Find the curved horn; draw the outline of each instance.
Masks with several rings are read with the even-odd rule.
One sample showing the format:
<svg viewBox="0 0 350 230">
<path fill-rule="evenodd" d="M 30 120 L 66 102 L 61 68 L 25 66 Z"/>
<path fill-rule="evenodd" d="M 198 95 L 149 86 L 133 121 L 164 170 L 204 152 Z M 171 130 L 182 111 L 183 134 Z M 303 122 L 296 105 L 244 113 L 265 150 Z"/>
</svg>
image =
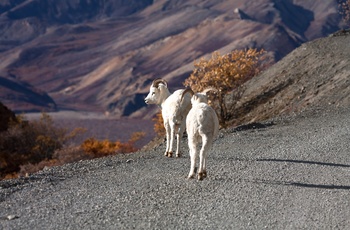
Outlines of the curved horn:
<svg viewBox="0 0 350 230">
<path fill-rule="evenodd" d="M 166 87 L 167 89 L 168 85 L 167 83 L 164 79 L 158 78 L 154 80 L 153 80 L 152 84 L 154 87 L 158 87 L 159 85 L 159 83 L 163 83 Z"/>
<path fill-rule="evenodd" d="M 189 87 L 187 87 L 182 93 L 181 97 L 181 101 L 182 101 L 184 96 L 185 96 L 186 93 L 190 93 L 192 97 L 194 94 L 193 90 Z"/>
<path fill-rule="evenodd" d="M 205 94 L 206 94 L 211 91 L 215 92 L 216 93 L 219 91 L 217 89 L 213 87 L 210 87 L 205 89 L 201 92 Z"/>
</svg>

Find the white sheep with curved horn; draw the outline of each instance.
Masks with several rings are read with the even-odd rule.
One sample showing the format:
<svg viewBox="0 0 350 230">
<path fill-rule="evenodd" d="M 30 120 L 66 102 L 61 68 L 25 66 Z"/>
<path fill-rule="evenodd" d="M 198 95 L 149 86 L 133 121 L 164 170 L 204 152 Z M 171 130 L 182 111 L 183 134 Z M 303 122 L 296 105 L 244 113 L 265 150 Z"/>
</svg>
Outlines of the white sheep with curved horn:
<svg viewBox="0 0 350 230">
<path fill-rule="evenodd" d="M 167 82 L 163 79 L 158 78 L 153 81 L 149 93 L 145 99 L 145 104 L 155 104 L 159 106 L 161 110 L 165 128 L 166 132 L 166 137 L 167 143 L 166 150 L 164 155 L 172 158 L 173 152 L 173 145 L 176 133 L 177 141 L 176 157 L 180 157 L 180 144 L 183 134 L 185 130 L 185 125 L 186 117 L 191 108 L 191 96 L 187 94 L 183 96 L 184 89 L 176 90 L 172 95 L 169 91 Z"/>
<path fill-rule="evenodd" d="M 217 91 L 213 88 L 209 88 L 200 93 L 195 93 L 190 89 L 186 89 L 183 93 L 184 96 L 187 92 L 192 92 L 193 95 L 191 99 L 192 107 L 187 116 L 186 121 L 186 129 L 188 136 L 188 144 L 190 152 L 191 164 L 190 171 L 188 177 L 189 179 L 194 178 L 195 174 L 195 168 L 196 160 L 198 149 L 200 142 L 202 142 L 202 146 L 199 152 L 200 159 L 198 173 L 198 180 L 203 180 L 207 175 L 206 167 L 207 155 L 212 146 L 213 142 L 216 137 L 218 133 L 219 127 L 219 121 L 217 115 L 215 111 L 212 107 L 208 105 L 208 101 L 206 93 L 212 90 Z"/>
</svg>

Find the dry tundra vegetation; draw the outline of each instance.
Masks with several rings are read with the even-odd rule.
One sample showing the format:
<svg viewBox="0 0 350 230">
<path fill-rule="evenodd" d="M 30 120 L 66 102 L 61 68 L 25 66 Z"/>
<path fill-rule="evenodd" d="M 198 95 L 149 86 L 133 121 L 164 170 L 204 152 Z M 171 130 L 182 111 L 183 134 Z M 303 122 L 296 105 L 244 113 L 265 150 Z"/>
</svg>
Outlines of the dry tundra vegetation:
<svg viewBox="0 0 350 230">
<path fill-rule="evenodd" d="M 107 140 L 99 140 L 92 138 L 87 139 L 79 146 L 71 147 L 71 144 L 75 137 L 84 132 L 85 130 L 81 128 L 77 128 L 71 131 L 56 126 L 52 118 L 44 112 L 39 120 L 28 121 L 22 116 L 16 116 L 16 119 L 10 121 L 8 129 L 0 133 L 0 178 L 5 179 L 14 178 L 20 176 L 24 176 L 42 169 L 46 166 L 50 166 L 61 165 L 66 163 L 106 156 L 121 153 L 128 153 L 136 151 L 135 143 L 143 137 L 145 133 L 139 132 L 134 133 L 128 141 L 124 143 L 118 141 L 114 142 Z"/>
<path fill-rule="evenodd" d="M 28 121 L 22 116 L 17 116 L 15 120 L 11 120 L 8 129 L 0 133 L 0 179 L 8 179 L 20 176 L 24 176 L 50 166 L 61 165 L 66 163 L 123 153 L 130 153 L 138 150 L 135 146 L 136 142 L 144 137 L 145 133 L 139 132 L 134 133 L 127 142 L 123 143 L 119 141 L 113 142 L 109 140 L 99 140 L 92 138 L 88 138 L 79 146 L 70 147 L 71 141 L 85 130 L 79 128 L 69 131 L 64 128 L 57 127 L 50 116 L 43 113 L 41 119 L 34 121 Z M 214 107 L 219 117 L 221 127 L 225 128 L 230 121 L 229 112 L 225 105 L 224 96 L 235 89 L 238 101 L 242 84 L 257 75 L 271 64 L 264 51 L 265 50 L 247 49 L 245 50 L 235 50 L 228 54 L 222 55 L 218 52 L 214 52 L 209 60 L 201 59 L 194 63 L 194 69 L 191 75 L 183 82 L 184 86 L 191 87 L 193 91 L 199 92 L 206 88 L 211 87 L 218 89 L 217 94 L 211 96 L 210 105 Z M 342 17 L 347 27 L 350 23 L 350 0 L 339 0 L 339 13 Z M 164 136 L 165 131 L 163 126 L 161 113 L 158 113 L 153 120 L 155 122 L 154 126 L 154 130 L 158 136 Z"/>
</svg>

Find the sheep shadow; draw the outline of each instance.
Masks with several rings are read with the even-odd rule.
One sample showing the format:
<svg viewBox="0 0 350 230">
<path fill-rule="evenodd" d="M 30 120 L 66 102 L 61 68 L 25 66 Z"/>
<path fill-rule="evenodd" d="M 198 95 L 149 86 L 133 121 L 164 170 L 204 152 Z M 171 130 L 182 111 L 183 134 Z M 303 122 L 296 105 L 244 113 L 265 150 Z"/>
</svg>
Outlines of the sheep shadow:
<svg viewBox="0 0 350 230">
<path fill-rule="evenodd" d="M 323 162 L 310 161 L 304 160 L 300 160 L 282 159 L 267 159 L 261 158 L 263 159 L 258 159 L 255 161 L 270 162 L 277 162 L 294 163 L 310 164 L 317 165 L 327 166 L 338 167 L 343 167 L 350 168 L 350 165 L 342 164 L 331 163 Z"/>
<path fill-rule="evenodd" d="M 295 187 L 313 188 L 324 189 L 335 189 L 346 190 L 350 190 L 350 185 L 346 185 L 322 184 L 302 183 L 303 182 L 282 181 L 260 180 L 256 180 L 253 182 L 258 183 L 260 183 L 274 185 L 294 186 Z M 317 165 L 335 167 L 339 167 L 350 168 L 350 165 L 333 163 L 321 162 L 313 161 L 301 160 L 279 159 L 258 159 L 255 161 L 268 162 L 276 162 L 295 163 L 306 164 Z"/>
<path fill-rule="evenodd" d="M 264 129 L 274 125 L 276 124 L 273 122 L 265 123 L 265 124 L 257 122 L 254 122 L 250 123 L 242 125 L 235 127 L 228 131 L 232 132 L 237 132 L 251 130 L 260 129 Z"/>
<path fill-rule="evenodd" d="M 329 189 L 348 190 L 350 190 L 350 186 L 346 185 L 336 185 L 318 184 L 304 183 L 298 182 L 280 181 L 261 180 L 255 180 L 254 183 L 259 183 L 271 185 L 278 185 L 289 186 L 300 187 L 309 188 L 328 189 Z"/>
</svg>

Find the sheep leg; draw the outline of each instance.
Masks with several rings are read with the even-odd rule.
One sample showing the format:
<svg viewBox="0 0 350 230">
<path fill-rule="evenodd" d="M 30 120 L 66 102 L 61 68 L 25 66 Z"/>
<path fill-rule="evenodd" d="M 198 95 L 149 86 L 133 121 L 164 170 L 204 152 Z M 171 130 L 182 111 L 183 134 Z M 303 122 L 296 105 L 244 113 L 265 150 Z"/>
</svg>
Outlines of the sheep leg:
<svg viewBox="0 0 350 230">
<path fill-rule="evenodd" d="M 181 136 L 183 135 L 177 134 L 177 146 L 176 153 L 176 157 L 181 157 L 181 154 L 179 150 L 180 148 L 180 141 L 182 137 Z"/>
<path fill-rule="evenodd" d="M 202 177 L 203 179 L 207 177 L 206 166 L 206 164 L 207 152 L 206 152 L 203 157 L 203 161 L 202 172 Z"/>
<path fill-rule="evenodd" d="M 208 153 L 208 152 L 211 148 L 212 146 L 212 142 L 208 141 L 210 142 L 208 142 L 207 151 L 204 152 L 203 163 L 202 172 L 203 178 L 206 178 L 207 176 L 206 165 L 206 161 Z"/>
<path fill-rule="evenodd" d="M 195 142 L 192 138 L 189 137 L 188 141 L 189 145 L 190 155 L 191 163 L 189 175 L 188 174 L 188 179 L 190 179 L 194 178 L 195 174 L 196 154 L 197 150 L 197 146 Z"/>
<path fill-rule="evenodd" d="M 198 180 L 202 180 L 207 177 L 206 167 L 206 163 L 207 153 L 211 147 L 211 144 L 208 137 L 207 136 L 203 136 L 202 139 L 203 142 L 202 147 L 200 151 L 200 158 L 199 167 L 198 176 Z"/>
<path fill-rule="evenodd" d="M 207 153 L 205 152 L 202 153 L 204 154 L 199 156 L 201 157 L 202 155 L 202 158 L 200 158 L 200 162 L 202 162 L 202 169 L 201 173 L 199 170 L 198 175 L 198 180 L 201 180 L 207 177 L 206 166 L 206 161 Z"/>
<path fill-rule="evenodd" d="M 167 155 L 169 158 L 173 156 L 173 147 L 175 136 L 175 132 L 174 127 L 170 127 L 171 132 L 170 133 L 170 138 L 169 147 L 167 153 Z"/>
<path fill-rule="evenodd" d="M 167 156 L 169 155 L 170 143 L 171 136 L 170 133 L 170 128 L 168 124 L 166 123 L 164 123 L 164 125 L 166 132 L 166 150 L 164 155 Z"/>
<path fill-rule="evenodd" d="M 185 124 L 186 126 L 185 121 L 184 123 L 183 121 L 181 125 L 177 125 L 177 127 L 176 127 L 178 132 L 177 133 L 177 142 L 176 157 L 181 157 L 180 146 L 183 135 L 184 130 L 185 128 Z"/>
</svg>

